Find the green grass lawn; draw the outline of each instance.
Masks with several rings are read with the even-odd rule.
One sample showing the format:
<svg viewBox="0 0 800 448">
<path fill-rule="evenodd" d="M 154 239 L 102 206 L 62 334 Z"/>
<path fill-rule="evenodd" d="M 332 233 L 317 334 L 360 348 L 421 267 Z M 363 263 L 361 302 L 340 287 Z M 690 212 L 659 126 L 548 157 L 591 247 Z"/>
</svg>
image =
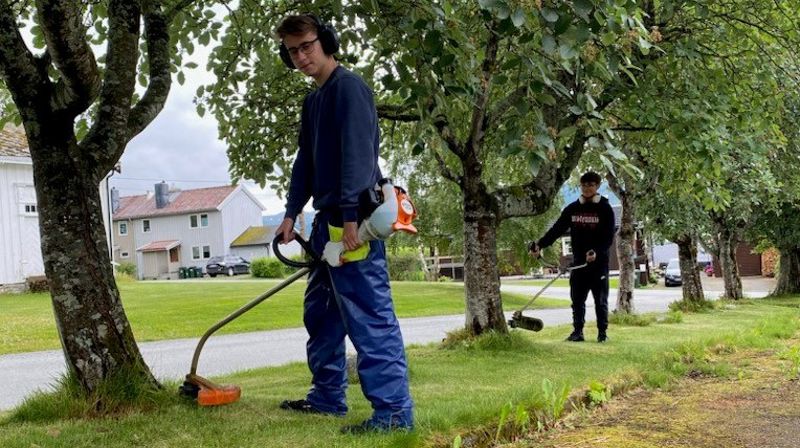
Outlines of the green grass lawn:
<svg viewBox="0 0 800 448">
<path fill-rule="evenodd" d="M 505 285 L 535 286 L 545 286 L 550 280 L 548 279 L 533 279 L 529 280 L 503 280 L 501 284 Z M 562 278 L 555 281 L 550 287 L 569 287 L 569 279 L 565 278 Z M 619 280 L 616 276 L 612 278 L 609 278 L 609 288 L 618 288 Z"/>
<path fill-rule="evenodd" d="M 168 385 L 165 401 L 156 411 L 130 413 L 109 418 L 19 422 L 9 418 L 0 424 L 0 446 L 11 448 L 37 446 L 74 448 L 80 446 L 126 447 L 133 446 L 162 447 L 359 447 L 452 446 L 453 437 L 483 428 L 491 436 L 504 408 L 516 409 L 519 404 L 532 413 L 549 405 L 542 388 L 544 379 L 573 390 L 583 389 L 593 381 L 614 385 L 624 379 L 631 384 L 663 385 L 688 371 L 729 376 L 734 382 L 738 373 L 721 361 L 715 361 L 715 353 L 727 353 L 740 347 L 771 347 L 796 334 L 800 325 L 798 307 L 800 296 L 774 303 L 764 300 L 724 306 L 708 313 L 686 315 L 681 324 L 655 324 L 645 327 L 611 326 L 609 344 L 563 342 L 566 327 L 548 328 L 539 333 L 514 331 L 511 338 L 491 335 L 476 342 L 456 344 L 455 348 L 446 349 L 433 345 L 408 349 L 412 394 L 416 404 L 417 430 L 406 434 L 347 436 L 338 433 L 338 427 L 369 417 L 370 408 L 357 385 L 351 385 L 348 395 L 350 411 L 346 418 L 293 414 L 277 408 L 282 399 L 303 397 L 311 378 L 304 363 L 254 370 L 222 378 L 222 382 L 239 384 L 244 392 L 240 402 L 224 407 L 201 409 L 174 396 L 174 384 Z"/>
<path fill-rule="evenodd" d="M 200 336 L 212 325 L 238 307 L 274 286 L 278 281 L 229 282 L 211 281 L 139 282 L 127 281 L 119 284 L 124 305 L 138 342 Z M 0 295 L 0 354 L 15 353 L 60 348 L 49 294 Z M 464 313 L 463 285 L 457 283 L 391 282 L 398 317 L 414 317 Z M 237 333 L 302 326 L 302 301 L 305 282 L 302 278 L 219 331 L 219 333 Z M 529 299 L 525 296 L 514 294 L 502 294 L 506 309 L 518 308 Z M 534 308 L 569 307 L 569 301 L 553 299 L 537 299 Z"/>
</svg>

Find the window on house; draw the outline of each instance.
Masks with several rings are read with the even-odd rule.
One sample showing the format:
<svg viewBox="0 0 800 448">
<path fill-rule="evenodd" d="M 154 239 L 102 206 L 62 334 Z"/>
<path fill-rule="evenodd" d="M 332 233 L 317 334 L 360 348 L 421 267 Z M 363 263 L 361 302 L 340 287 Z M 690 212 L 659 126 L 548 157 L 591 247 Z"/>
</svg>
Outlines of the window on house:
<svg viewBox="0 0 800 448">
<path fill-rule="evenodd" d="M 201 246 L 192 246 L 192 259 L 195 260 L 206 259 L 211 258 L 211 251 L 209 245 L 205 245 Z"/>
<path fill-rule="evenodd" d="M 150 220 L 147 219 L 142 221 L 142 231 L 145 233 L 149 233 L 151 229 Z"/>
<path fill-rule="evenodd" d="M 129 252 L 121 252 L 120 255 L 121 258 L 129 258 L 130 256 Z"/>
<path fill-rule="evenodd" d="M 565 237 L 563 238 L 562 239 L 562 255 L 572 255 L 572 248 L 571 241 L 570 237 Z"/>
<path fill-rule="evenodd" d="M 190 221 L 190 228 L 207 227 L 209 226 L 208 214 L 201 214 L 197 215 L 189 215 Z"/>
<path fill-rule="evenodd" d="M 119 235 L 123 236 L 128 234 L 128 230 L 127 223 L 126 223 L 122 222 L 124 223 L 119 223 L 118 229 L 119 231 Z"/>
<path fill-rule="evenodd" d="M 24 204 L 23 209 L 24 213 L 30 215 L 36 215 L 38 212 L 37 206 L 34 204 Z"/>
</svg>

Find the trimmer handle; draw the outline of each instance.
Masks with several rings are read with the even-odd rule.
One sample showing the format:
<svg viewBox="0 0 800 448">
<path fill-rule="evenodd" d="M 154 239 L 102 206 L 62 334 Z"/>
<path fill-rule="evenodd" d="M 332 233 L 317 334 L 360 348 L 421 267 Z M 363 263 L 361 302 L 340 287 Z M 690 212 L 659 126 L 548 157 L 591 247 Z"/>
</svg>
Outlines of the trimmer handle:
<svg viewBox="0 0 800 448">
<path fill-rule="evenodd" d="M 313 249 L 310 243 L 303 238 L 299 234 L 295 233 L 295 239 L 311 259 L 304 262 L 288 259 L 280 252 L 279 245 L 283 240 L 282 234 L 276 235 L 272 243 L 273 254 L 283 263 L 288 266 L 296 268 L 309 268 L 320 262 L 319 256 Z"/>
</svg>

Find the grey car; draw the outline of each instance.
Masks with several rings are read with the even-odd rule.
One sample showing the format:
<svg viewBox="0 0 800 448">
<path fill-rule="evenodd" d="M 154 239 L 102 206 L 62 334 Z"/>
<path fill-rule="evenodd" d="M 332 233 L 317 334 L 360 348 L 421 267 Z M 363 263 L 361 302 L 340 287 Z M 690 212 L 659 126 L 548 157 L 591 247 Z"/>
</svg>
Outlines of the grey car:
<svg viewBox="0 0 800 448">
<path fill-rule="evenodd" d="M 665 286 L 682 286 L 682 280 L 680 268 L 679 263 L 679 259 L 675 258 L 670 260 L 665 270 L 664 281 Z"/>
<path fill-rule="evenodd" d="M 249 274 L 250 263 L 241 257 L 228 255 L 229 256 L 217 256 L 210 258 L 205 268 L 207 274 L 211 277 L 215 277 L 219 274 L 224 274 L 231 276 L 238 274 Z"/>
</svg>

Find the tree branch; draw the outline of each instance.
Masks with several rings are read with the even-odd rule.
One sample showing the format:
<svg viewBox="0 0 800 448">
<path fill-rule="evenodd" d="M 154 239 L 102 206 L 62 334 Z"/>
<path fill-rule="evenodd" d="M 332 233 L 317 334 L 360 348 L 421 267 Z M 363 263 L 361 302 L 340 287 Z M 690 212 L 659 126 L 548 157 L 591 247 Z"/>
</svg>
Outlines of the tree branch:
<svg viewBox="0 0 800 448">
<path fill-rule="evenodd" d="M 511 186 L 496 190 L 493 195 L 498 205 L 498 215 L 500 219 L 529 216 L 543 213 L 550 208 L 560 188 L 577 164 L 582 154 L 586 138 L 583 131 L 579 130 L 576 134 L 571 145 L 567 151 L 567 156 L 561 161 L 548 163 L 533 180 L 523 185 Z"/>
<path fill-rule="evenodd" d="M 34 117 L 38 101 L 37 94 L 45 90 L 50 81 L 39 68 L 35 57 L 26 46 L 20 33 L 18 23 L 12 7 L 7 0 L 0 0 L 0 76 L 9 90 L 20 113 L 24 119 L 30 119 Z"/>
<path fill-rule="evenodd" d="M 620 126 L 618 127 L 610 128 L 614 131 L 640 132 L 649 131 L 655 131 L 658 129 L 654 127 L 629 126 Z"/>
<path fill-rule="evenodd" d="M 411 109 L 400 105 L 378 104 L 376 107 L 378 116 L 379 118 L 391 121 L 408 122 L 413 122 L 418 121 L 422 118 L 418 114 L 411 112 Z"/>
<path fill-rule="evenodd" d="M 164 13 L 164 17 L 167 23 L 171 23 L 175 16 L 185 8 L 199 0 L 180 0 L 170 8 Z"/>
<path fill-rule="evenodd" d="M 106 67 L 96 120 L 89 132 L 80 144 L 83 153 L 99 162 L 97 175 L 102 176 L 113 167 L 112 155 L 121 154 L 130 138 L 128 124 L 132 96 L 135 88 L 137 63 L 139 53 L 138 49 L 141 9 L 139 1 L 123 0 L 110 0 L 108 8 L 109 24 Z"/>
<path fill-rule="evenodd" d="M 160 8 L 154 5 L 149 11 L 145 11 L 144 19 L 146 44 L 149 69 L 149 84 L 145 93 L 141 99 L 132 109 L 128 122 L 128 127 L 131 138 L 141 132 L 162 110 L 170 90 L 171 84 L 168 23 Z"/>
<path fill-rule="evenodd" d="M 516 89 L 505 98 L 497 104 L 486 120 L 488 128 L 492 126 L 499 121 L 506 112 L 514 105 L 517 100 L 526 96 L 529 89 L 530 88 L 526 85 Z"/>
<path fill-rule="evenodd" d="M 494 21 L 488 26 L 489 36 L 487 41 L 485 51 L 486 55 L 482 63 L 481 76 L 481 85 L 477 92 L 474 102 L 469 135 L 466 147 L 466 153 L 474 152 L 478 158 L 487 126 L 486 116 L 492 77 L 495 69 L 497 58 L 499 40 L 499 36 L 495 29 L 498 24 Z"/>
<path fill-rule="evenodd" d="M 78 0 L 37 0 L 37 6 L 39 20 L 47 47 L 47 51 L 61 76 L 55 87 L 51 100 L 51 109 L 56 112 L 63 112 L 73 118 L 87 109 L 99 95 L 101 84 L 100 74 L 94 55 L 88 43 L 86 28 L 82 23 L 81 9 Z"/>
<path fill-rule="evenodd" d="M 616 175 L 615 175 L 610 172 L 606 174 L 606 179 L 609 187 L 617 196 L 621 198 L 625 195 L 628 194 L 627 190 L 623 189 Z"/>
<path fill-rule="evenodd" d="M 584 130 L 580 129 L 576 133 L 571 144 L 565 149 L 566 157 L 556 166 L 555 173 L 555 180 L 559 187 L 567 180 L 578 163 L 582 155 L 587 140 L 588 140 Z"/>
<path fill-rule="evenodd" d="M 465 151 L 462 145 L 460 144 L 450 128 L 447 118 L 443 115 L 440 115 L 435 118 L 433 124 L 439 135 L 446 144 L 449 150 L 463 160 L 465 155 Z"/>
<path fill-rule="evenodd" d="M 441 173 L 445 178 L 454 182 L 463 188 L 463 178 L 454 172 L 447 164 L 445 160 L 439 152 L 435 149 L 433 149 L 432 152 L 435 158 L 440 169 Z"/>
</svg>

